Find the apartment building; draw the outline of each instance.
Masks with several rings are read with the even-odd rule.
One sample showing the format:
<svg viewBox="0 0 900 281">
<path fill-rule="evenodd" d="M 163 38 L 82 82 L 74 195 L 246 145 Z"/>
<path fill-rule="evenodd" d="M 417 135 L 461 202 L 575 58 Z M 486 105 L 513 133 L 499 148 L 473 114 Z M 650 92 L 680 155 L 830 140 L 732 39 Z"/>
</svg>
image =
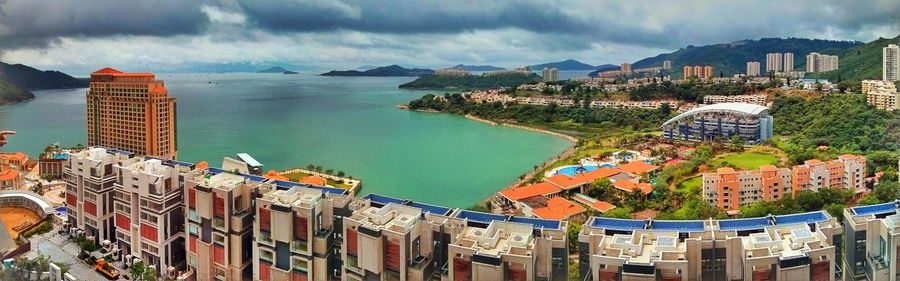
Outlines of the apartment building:
<svg viewBox="0 0 900 281">
<path fill-rule="evenodd" d="M 555 68 L 547 68 L 545 67 L 542 72 L 542 77 L 544 82 L 551 82 L 558 81 L 559 79 L 559 69 Z"/>
<path fill-rule="evenodd" d="M 819 53 L 814 52 L 809 54 L 808 54 L 806 58 L 807 62 L 807 67 L 806 71 L 811 73 L 828 71 L 835 70 L 839 68 L 839 60 L 838 56 L 834 55 L 819 54 Z"/>
<path fill-rule="evenodd" d="M 768 102 L 768 96 L 764 94 L 754 94 L 752 95 L 736 95 L 732 96 L 720 95 L 708 95 L 704 96 L 704 104 L 731 103 L 743 103 L 754 104 L 763 106 L 767 106 Z"/>
<path fill-rule="evenodd" d="M 609 281 L 627 280 L 644 281 L 664 280 L 668 281 L 687 280 L 712 281 L 727 280 L 798 280 L 832 281 L 842 273 L 836 261 L 840 258 L 835 245 L 841 241 L 841 226 L 824 211 L 807 213 L 744 219 L 676 221 L 652 220 L 631 220 L 594 217 L 585 222 L 578 237 L 580 280 Z"/>
<path fill-rule="evenodd" d="M 475 227 L 468 227 L 454 239 L 453 243 L 449 247 L 449 255 L 452 259 L 449 272 L 449 280 L 503 280 L 526 281 L 534 280 L 537 258 L 532 252 L 538 247 L 539 240 L 533 237 L 534 232 L 532 225 L 502 221 L 492 221 L 487 228 Z"/>
<path fill-rule="evenodd" d="M 167 159 L 174 159 L 176 155 L 176 128 L 175 124 L 176 108 L 175 98 L 169 96 L 163 81 L 156 79 L 153 73 L 125 73 L 109 67 L 91 73 L 90 87 L 87 93 L 87 142 L 89 146 L 102 146 L 125 150 L 141 155 L 156 156 Z"/>
<path fill-rule="evenodd" d="M 705 201 L 726 210 L 737 210 L 741 207 L 760 201 L 767 201 L 776 200 L 791 192 L 791 171 L 786 168 L 778 168 L 772 165 L 765 165 L 758 170 L 748 171 L 736 171 L 732 168 L 728 167 L 719 168 L 715 173 L 702 173 L 702 194 Z"/>
<path fill-rule="evenodd" d="M 688 79 L 694 76 L 695 74 L 693 71 L 693 67 L 688 65 L 685 65 L 683 68 L 683 79 Z"/>
<path fill-rule="evenodd" d="M 784 64 L 782 70 L 783 72 L 788 73 L 792 72 L 794 69 L 794 54 L 792 53 L 783 53 L 783 62 Z"/>
<path fill-rule="evenodd" d="M 622 63 L 620 69 L 624 74 L 631 74 L 632 72 L 632 65 L 629 63 Z"/>
<path fill-rule="evenodd" d="M 791 190 L 794 195 L 803 190 L 808 190 L 817 191 L 823 188 L 846 188 L 861 196 L 865 189 L 864 179 L 866 174 L 866 160 L 864 156 L 846 154 L 839 156 L 838 160 L 824 161 L 816 159 L 807 160 L 803 165 L 794 166 L 792 169 L 792 185 Z"/>
<path fill-rule="evenodd" d="M 671 70 L 672 68 L 672 61 L 670 60 L 664 60 L 662 64 L 662 70 Z"/>
<path fill-rule="evenodd" d="M 779 53 L 768 53 L 766 56 L 766 72 L 779 72 L 783 71 L 783 64 L 784 66 L 783 58 L 783 54 Z"/>
<path fill-rule="evenodd" d="M 886 92 L 897 93 L 896 84 L 889 81 L 883 80 L 862 80 L 861 83 L 861 94 L 867 94 L 871 92 Z"/>
<path fill-rule="evenodd" d="M 896 84 L 893 82 L 881 80 L 863 80 L 861 84 L 861 92 L 866 95 L 867 104 L 881 110 L 892 111 L 898 108 L 897 99 L 897 93 Z"/>
<path fill-rule="evenodd" d="M 122 256 L 130 255 L 141 259 L 146 264 L 163 270 L 184 270 L 186 257 L 185 230 L 184 193 L 181 175 L 194 170 L 194 164 L 149 158 L 132 157 L 121 161 L 113 166 L 117 173 L 117 179 L 114 184 L 114 212 L 117 247 L 122 250 Z"/>
<path fill-rule="evenodd" d="M 843 256 L 842 265 L 845 269 L 844 280 L 862 280 L 877 281 L 900 280 L 900 216 L 897 212 L 898 202 L 889 202 L 880 204 L 847 208 L 843 210 L 844 222 L 844 246 L 845 252 Z"/>
<path fill-rule="evenodd" d="M 708 78 L 704 76 L 704 69 L 703 67 L 698 65 L 699 66 L 693 66 L 693 70 L 694 76 L 698 77 L 699 78 Z"/>
<path fill-rule="evenodd" d="M 185 176 L 184 195 L 187 207 L 187 250 L 188 280 L 251 280 L 254 271 L 252 267 L 253 262 L 254 236 L 253 199 L 261 192 L 275 190 L 274 184 L 257 181 L 250 177 L 232 174 L 212 169 Z"/>
<path fill-rule="evenodd" d="M 896 81 L 900 81 L 900 47 L 896 44 L 890 44 L 883 48 L 883 76 L 882 80 L 892 82 Z"/>
<path fill-rule="evenodd" d="M 714 68 L 711 66 L 704 66 L 703 69 L 703 77 L 708 79 L 714 77 L 714 73 L 713 72 Z"/>
<path fill-rule="evenodd" d="M 751 62 L 747 62 L 746 71 L 746 75 L 749 76 L 760 76 L 760 63 L 755 61 L 749 61 Z"/>
<path fill-rule="evenodd" d="M 114 166 L 120 161 L 128 159 L 133 155 L 129 153 L 117 150 L 94 147 L 71 155 L 64 169 L 64 176 L 66 184 L 66 206 L 68 214 L 68 222 L 71 226 L 83 231 L 86 236 L 94 238 L 95 242 L 100 242 L 106 240 L 116 242 L 114 218 L 114 193 L 117 176 Z"/>
<path fill-rule="evenodd" d="M 285 189 L 280 187 L 275 190 L 270 190 L 255 200 L 256 218 L 253 224 L 254 241 L 253 258 L 253 280 L 334 280 L 341 277 L 341 268 L 340 235 L 336 235 L 336 231 L 341 232 L 342 217 L 349 215 L 348 205 L 352 197 L 344 194 L 331 193 L 324 190 L 296 185 Z"/>
</svg>

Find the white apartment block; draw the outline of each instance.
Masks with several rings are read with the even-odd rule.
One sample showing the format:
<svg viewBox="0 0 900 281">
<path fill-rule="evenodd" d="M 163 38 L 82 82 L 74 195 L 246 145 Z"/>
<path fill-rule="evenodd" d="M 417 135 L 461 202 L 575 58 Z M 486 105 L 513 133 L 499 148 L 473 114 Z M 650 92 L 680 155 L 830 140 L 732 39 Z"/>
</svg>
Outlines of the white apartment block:
<svg viewBox="0 0 900 281">
<path fill-rule="evenodd" d="M 896 44 L 889 44 L 888 46 L 883 48 L 883 81 L 900 81 L 900 47 Z"/>
<path fill-rule="evenodd" d="M 98 243 L 105 240 L 116 242 L 114 219 L 114 187 L 117 177 L 114 167 L 121 160 L 128 159 L 132 155 L 116 150 L 93 147 L 71 155 L 64 169 L 64 175 L 66 183 L 66 205 L 68 212 L 68 221 L 70 225 L 83 231 L 86 236 L 91 237 Z"/>
<path fill-rule="evenodd" d="M 747 66 L 746 73 L 747 76 L 760 76 L 760 63 L 755 61 L 750 61 L 752 62 L 747 62 Z"/>
<path fill-rule="evenodd" d="M 838 222 L 823 211 L 807 213 L 744 219 L 675 221 L 653 220 L 632 220 L 595 217 L 588 220 L 583 226 L 578 238 L 579 256 L 579 280 L 608 281 L 628 280 L 639 281 L 667 281 L 692 280 L 705 281 L 728 280 L 800 280 L 833 281 L 841 274 L 835 245 L 840 242 L 842 228 Z"/>
<path fill-rule="evenodd" d="M 794 54 L 792 53 L 784 53 L 783 56 L 783 60 L 784 64 L 782 70 L 783 72 L 788 73 L 793 71 L 794 69 Z"/>
<path fill-rule="evenodd" d="M 861 83 L 861 94 L 867 94 L 873 91 L 894 93 L 898 93 L 897 92 L 896 84 L 892 82 L 883 80 L 863 80 Z"/>
<path fill-rule="evenodd" d="M 487 228 L 473 227 L 467 227 L 453 239 L 453 243 L 449 245 L 448 255 L 453 258 L 449 265 L 449 280 L 491 281 L 498 280 L 531 281 L 536 280 L 536 265 L 539 261 L 538 256 L 534 253 L 540 246 L 541 241 L 535 236 L 532 225 L 512 222 L 494 221 L 489 224 Z M 549 265 L 550 260 L 545 260 Z"/>
<path fill-rule="evenodd" d="M 704 104 L 729 103 L 746 103 L 755 104 L 763 106 L 767 106 L 768 102 L 768 96 L 765 94 L 753 94 L 751 95 L 736 95 L 732 96 L 718 95 L 710 95 L 704 96 Z"/>
<path fill-rule="evenodd" d="M 897 214 L 897 202 L 888 202 L 880 204 L 847 208 L 843 211 L 844 221 L 844 247 L 845 251 L 843 256 L 842 265 L 845 270 L 845 280 L 891 281 L 900 279 L 900 214 Z"/>
<path fill-rule="evenodd" d="M 807 67 L 806 72 L 814 73 L 835 70 L 839 68 L 839 60 L 838 56 L 834 55 L 819 54 L 819 53 L 814 52 L 807 55 L 806 59 L 807 63 Z"/>
<path fill-rule="evenodd" d="M 783 60 L 783 54 L 779 53 L 768 53 L 766 56 L 766 72 L 782 72 L 784 63 Z"/>
</svg>

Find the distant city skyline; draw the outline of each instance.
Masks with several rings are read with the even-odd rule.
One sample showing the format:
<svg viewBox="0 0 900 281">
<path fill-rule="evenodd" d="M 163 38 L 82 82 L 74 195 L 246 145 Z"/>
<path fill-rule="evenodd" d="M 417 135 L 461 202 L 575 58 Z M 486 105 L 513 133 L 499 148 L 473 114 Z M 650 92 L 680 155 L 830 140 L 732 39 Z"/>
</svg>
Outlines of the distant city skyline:
<svg viewBox="0 0 900 281">
<path fill-rule="evenodd" d="M 705 1 L 642 3 L 611 1 L 488 1 L 469 6 L 467 1 L 420 2 L 416 1 L 264 1 L 227 0 L 217 1 L 173 1 L 126 3 L 92 3 L 61 1 L 0 0 L 0 61 L 25 64 L 44 69 L 56 69 L 83 77 L 99 66 L 115 66 L 124 70 L 175 71 L 211 65 L 283 65 L 304 70 L 353 69 L 361 66 L 394 64 L 435 68 L 459 64 L 490 64 L 508 68 L 572 58 L 594 65 L 631 62 L 691 45 L 703 45 L 769 37 L 867 41 L 900 35 L 900 1 L 870 1 L 865 5 L 846 1 L 750 2 L 723 2 Z M 734 18 L 753 18 L 753 21 L 733 21 Z M 771 13 L 776 5 L 779 13 Z"/>
</svg>

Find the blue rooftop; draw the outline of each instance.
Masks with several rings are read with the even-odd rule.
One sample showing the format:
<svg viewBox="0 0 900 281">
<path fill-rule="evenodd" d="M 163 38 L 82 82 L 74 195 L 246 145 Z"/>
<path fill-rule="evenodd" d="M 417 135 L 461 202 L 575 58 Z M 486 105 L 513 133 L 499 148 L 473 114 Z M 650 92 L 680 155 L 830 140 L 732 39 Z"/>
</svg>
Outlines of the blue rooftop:
<svg viewBox="0 0 900 281">
<path fill-rule="evenodd" d="M 718 220 L 719 230 L 728 231 L 742 231 L 751 230 L 762 229 L 771 225 L 768 217 L 760 217 L 756 218 L 734 219 Z"/>
<path fill-rule="evenodd" d="M 517 217 L 511 217 L 509 221 L 519 223 L 532 224 L 535 228 L 554 229 L 560 229 L 561 221 L 551 220 L 539 219 L 535 218 Z"/>
<path fill-rule="evenodd" d="M 457 216 L 457 218 L 464 219 L 471 221 L 487 224 L 495 220 L 503 221 L 507 221 L 507 216 L 488 213 L 479 212 L 467 210 L 461 210 Z"/>
<path fill-rule="evenodd" d="M 599 217 L 595 217 L 591 223 L 591 227 L 600 228 L 623 231 L 630 231 L 642 229 L 646 229 L 646 222 L 642 220 L 622 219 L 607 218 Z"/>
<path fill-rule="evenodd" d="M 655 230 L 665 230 L 683 232 L 701 232 L 705 230 L 704 221 L 697 220 L 689 221 L 673 221 L 659 220 L 651 221 L 651 228 Z"/>
<path fill-rule="evenodd" d="M 409 201 L 408 204 L 410 206 L 422 209 L 427 212 L 438 215 L 442 215 L 444 216 L 449 215 L 452 209 L 440 206 L 417 202 L 411 201 Z"/>
<path fill-rule="evenodd" d="M 877 204 L 873 205 L 861 206 L 851 208 L 854 214 L 858 216 L 875 215 L 879 215 L 884 214 L 893 213 L 897 211 L 897 202 L 889 202 L 887 203 Z"/>
<path fill-rule="evenodd" d="M 828 216 L 826 215 L 824 211 L 818 211 L 816 212 L 804 213 L 775 216 L 775 220 L 776 224 L 780 225 L 791 224 L 799 224 L 801 223 L 808 224 L 820 222 L 828 220 Z"/>
<path fill-rule="evenodd" d="M 159 160 L 163 162 L 163 164 L 165 164 L 171 166 L 192 167 L 196 164 L 193 163 L 186 162 L 174 160 L 168 160 L 160 158 L 150 156 L 146 156 L 145 158 Z"/>
<path fill-rule="evenodd" d="M 363 199 L 367 199 L 373 202 L 380 203 L 378 204 L 385 205 L 389 203 L 401 204 L 405 204 L 407 200 L 403 200 L 387 196 L 371 193 L 362 197 Z"/>
</svg>

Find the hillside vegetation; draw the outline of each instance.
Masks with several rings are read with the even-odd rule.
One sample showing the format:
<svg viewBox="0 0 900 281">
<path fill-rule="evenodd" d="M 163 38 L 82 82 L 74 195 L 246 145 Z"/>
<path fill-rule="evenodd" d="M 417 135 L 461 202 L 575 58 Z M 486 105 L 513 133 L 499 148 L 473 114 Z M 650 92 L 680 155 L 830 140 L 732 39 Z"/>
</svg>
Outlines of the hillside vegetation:
<svg viewBox="0 0 900 281">
<path fill-rule="evenodd" d="M 689 46 L 674 52 L 643 59 L 634 63 L 633 68 L 639 68 L 661 66 L 663 61 L 672 60 L 672 67 L 671 75 L 673 79 L 681 78 L 683 65 L 713 65 L 716 77 L 722 72 L 726 77 L 738 73 L 745 73 L 747 61 L 761 61 L 761 68 L 765 69 L 765 54 L 776 52 L 780 53 L 789 52 L 794 54 L 795 69 L 803 64 L 806 54 L 813 52 L 817 52 L 829 54 L 838 54 L 850 48 L 863 45 L 859 42 L 793 38 L 784 39 L 777 38 L 765 38 L 758 40 L 746 40 L 723 44 L 718 44 L 702 46 Z M 843 57 L 840 65 L 843 69 Z"/>
<path fill-rule="evenodd" d="M 22 89 L 14 85 L 1 80 L 0 81 L 0 105 L 18 102 L 34 98 L 35 96 L 30 92 Z"/>
<path fill-rule="evenodd" d="M 21 64 L 8 64 L 0 62 L 0 80 L 5 81 L 23 89 L 32 90 L 53 89 L 76 88 L 87 87 L 89 82 L 85 79 L 79 79 L 58 71 L 43 71 Z"/>
<path fill-rule="evenodd" d="M 839 69 L 832 71 L 807 75 L 808 77 L 825 78 L 831 81 L 846 80 L 882 79 L 882 68 L 883 48 L 890 44 L 900 44 L 900 36 L 893 38 L 881 38 L 865 44 L 851 48 L 839 54 Z"/>
<path fill-rule="evenodd" d="M 410 89 L 460 89 L 464 90 L 473 89 L 482 89 L 502 87 L 514 87 L 523 84 L 541 81 L 541 78 L 535 74 L 511 73 L 505 74 L 483 75 L 447 76 L 449 75 L 429 75 L 421 77 L 413 81 L 400 85 L 399 88 Z"/>
</svg>

